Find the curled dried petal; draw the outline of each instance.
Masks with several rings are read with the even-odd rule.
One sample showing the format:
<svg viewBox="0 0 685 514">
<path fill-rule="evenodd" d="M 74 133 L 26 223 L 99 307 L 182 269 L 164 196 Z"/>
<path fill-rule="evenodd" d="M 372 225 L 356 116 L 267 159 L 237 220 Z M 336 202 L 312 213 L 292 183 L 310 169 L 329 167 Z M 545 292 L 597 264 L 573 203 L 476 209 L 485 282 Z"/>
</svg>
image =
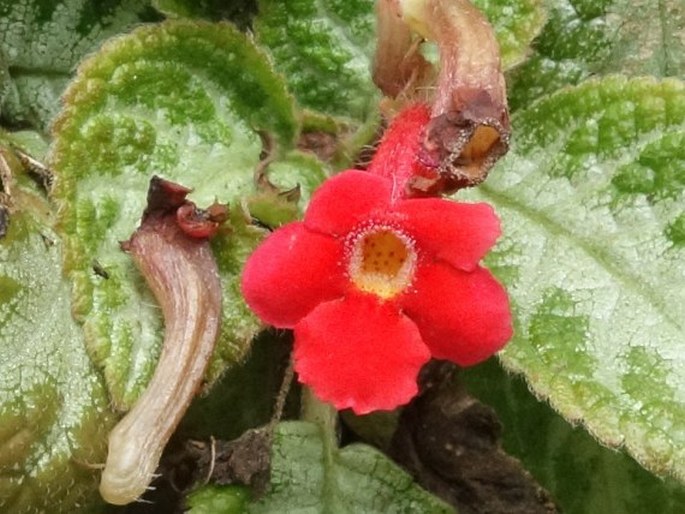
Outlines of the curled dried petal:
<svg viewBox="0 0 685 514">
<path fill-rule="evenodd" d="M 376 4 L 377 26 L 377 39 L 376 56 L 373 63 L 373 81 L 385 95 L 393 98 L 398 96 L 412 87 L 418 85 L 432 75 L 432 66 L 421 54 L 419 50 L 421 41 L 402 18 L 397 0 L 379 0 Z"/>
<path fill-rule="evenodd" d="M 164 447 L 200 386 L 218 335 L 221 315 L 221 289 L 217 267 L 207 240 L 188 235 L 177 222 L 175 211 L 188 205 L 185 200 L 188 189 L 159 179 L 153 179 L 142 224 L 129 241 L 122 243 L 122 248 L 129 252 L 161 306 L 165 322 L 165 337 L 157 368 L 148 386 L 131 410 L 110 433 L 108 455 L 100 486 L 101 495 L 108 502 L 121 505 L 135 500 L 145 491 L 152 479 Z"/>
<path fill-rule="evenodd" d="M 228 217 L 228 211 L 226 206 L 221 204 L 215 203 L 206 209 L 199 209 L 191 202 L 187 202 L 176 210 L 176 220 L 178 224 L 185 233 L 191 237 L 203 239 L 210 238 L 217 234 L 220 226 Z"/>
</svg>

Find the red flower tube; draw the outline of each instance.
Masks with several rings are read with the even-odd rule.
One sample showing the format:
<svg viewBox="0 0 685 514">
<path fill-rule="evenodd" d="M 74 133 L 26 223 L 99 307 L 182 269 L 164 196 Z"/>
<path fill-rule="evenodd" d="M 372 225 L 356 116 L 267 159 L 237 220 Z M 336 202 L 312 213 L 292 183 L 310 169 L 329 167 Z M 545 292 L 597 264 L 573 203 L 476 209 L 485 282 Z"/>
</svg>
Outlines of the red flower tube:
<svg viewBox="0 0 685 514">
<path fill-rule="evenodd" d="M 288 224 L 272 233 L 248 259 L 242 276 L 242 291 L 249 305 L 263 321 L 279 328 L 294 328 L 294 364 L 301 382 L 311 387 L 317 396 L 340 409 L 351 408 L 358 414 L 393 408 L 408 402 L 417 392 L 416 378 L 420 369 L 431 357 L 447 359 L 465 367 L 483 361 L 505 345 L 512 333 L 509 305 L 505 290 L 479 262 L 501 234 L 498 220 L 489 204 L 466 204 L 438 198 L 408 198 L 392 189 L 398 185 L 389 177 L 350 169 L 326 181 L 313 196 L 303 221 Z"/>
</svg>

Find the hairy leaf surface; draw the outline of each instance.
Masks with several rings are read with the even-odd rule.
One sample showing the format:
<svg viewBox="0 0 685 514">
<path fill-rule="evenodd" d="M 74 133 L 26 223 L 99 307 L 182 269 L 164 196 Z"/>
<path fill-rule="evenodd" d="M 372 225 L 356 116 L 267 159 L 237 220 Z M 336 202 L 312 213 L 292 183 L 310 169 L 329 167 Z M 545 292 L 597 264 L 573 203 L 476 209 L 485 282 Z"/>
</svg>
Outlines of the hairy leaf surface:
<svg viewBox="0 0 685 514">
<path fill-rule="evenodd" d="M 130 29 L 143 21 L 155 19 L 155 15 L 149 7 L 149 0 L 116 0 L 105 2 L 93 2 L 86 0 L 74 0 L 49 2 L 36 0 L 0 0 L 0 111 L 3 118 L 15 124 L 30 123 L 34 128 L 46 131 L 50 123 L 60 106 L 59 98 L 80 59 L 97 48 L 107 38 Z"/>
<path fill-rule="evenodd" d="M 552 0 L 547 2 L 549 11 L 547 23 L 533 43 L 533 53 L 524 64 L 512 71 L 508 81 L 510 104 L 513 110 L 526 107 L 535 99 L 567 85 L 575 85 L 594 74 L 621 73 L 633 76 L 648 75 L 659 77 L 685 77 L 685 4 L 680 0 L 661 0 L 654 2 L 647 0 Z"/>
<path fill-rule="evenodd" d="M 66 235 L 65 268 L 74 285 L 74 314 L 83 325 L 90 354 L 103 371 L 116 406 L 128 408 L 152 373 L 163 331 L 159 309 L 129 257 L 119 249 L 119 241 L 127 240 L 136 227 L 146 201 L 148 182 L 155 173 L 194 189 L 191 198 L 200 206 L 207 206 L 215 200 L 231 202 L 231 217 L 225 231 L 213 243 L 224 288 L 222 332 L 209 379 L 219 375 L 224 362 L 233 362 L 243 355 L 259 324 L 244 304 L 239 292 L 238 275 L 247 256 L 265 233 L 250 223 L 250 215 L 238 198 L 253 193 L 253 172 L 260 159 L 262 144 L 259 133 L 268 133 L 282 151 L 292 146 L 297 130 L 291 102 L 281 78 L 274 73 L 263 54 L 246 37 L 230 25 L 179 21 L 141 28 L 127 36 L 113 39 L 79 68 L 78 75 L 65 94 L 66 104 L 57 121 L 50 162 L 58 173 L 55 195 L 61 206 L 59 225 Z M 106 278 L 93 272 L 95 264 L 106 271 Z M 287 176 L 298 177 L 295 166 Z"/>
<path fill-rule="evenodd" d="M 608 77 L 565 90 L 531 106 L 514 118 L 515 144 L 511 153 L 493 171 L 486 185 L 467 195 L 494 203 L 502 219 L 505 235 L 488 263 L 507 285 L 517 316 L 515 341 L 501 353 L 506 367 L 523 372 L 536 393 L 551 402 L 568 420 L 581 422 L 606 445 L 623 447 L 640 462 L 657 474 L 673 474 L 685 480 L 685 352 L 685 277 L 682 272 L 685 255 L 685 86 L 681 81 Z"/>
<path fill-rule="evenodd" d="M 455 512 L 452 508 L 415 485 L 410 476 L 380 452 L 368 446 L 357 444 L 351 445 L 339 450 L 331 446 L 318 425 L 304 422 L 283 422 L 277 427 L 272 454 L 271 486 L 265 497 L 249 507 L 249 512 L 274 514 L 280 512 L 316 513 L 320 512 L 341 513 L 356 512 L 373 513 L 404 512 L 437 514 Z"/>
<path fill-rule="evenodd" d="M 573 514 L 601 513 L 606 514 L 680 514 L 685 503 L 685 486 L 674 479 L 662 479 L 651 474 L 623 452 L 619 452 L 601 445 L 580 427 L 573 427 L 545 403 L 537 401 L 522 378 L 508 375 L 494 359 L 481 366 L 467 370 L 462 375 L 468 386 L 468 391 L 496 409 L 504 428 L 503 433 L 505 449 L 518 459 L 550 493 L 564 513 Z"/>
<path fill-rule="evenodd" d="M 61 242 L 45 221 L 51 207 L 42 200 L 24 191 L 21 211 L 13 213 L 6 237 L 0 240 L 0 455 L 0 511 L 16 513 L 79 512 L 76 506 L 87 504 L 96 494 L 98 474 L 88 466 L 104 461 L 106 435 L 114 420 L 103 382 L 87 356 L 81 330 L 71 318 L 69 285 L 61 276 Z"/>
</svg>

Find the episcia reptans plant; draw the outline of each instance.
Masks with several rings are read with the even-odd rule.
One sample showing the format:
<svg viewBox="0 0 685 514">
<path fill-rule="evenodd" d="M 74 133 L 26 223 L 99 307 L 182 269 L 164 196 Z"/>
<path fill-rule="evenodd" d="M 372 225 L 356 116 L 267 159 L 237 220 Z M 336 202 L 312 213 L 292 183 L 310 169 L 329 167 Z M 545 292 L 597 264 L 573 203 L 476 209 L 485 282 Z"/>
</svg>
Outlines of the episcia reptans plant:
<svg viewBox="0 0 685 514">
<path fill-rule="evenodd" d="M 9 512 L 91 512 L 106 509 L 97 489 L 107 459 L 107 435 L 137 401 L 153 377 L 165 335 L 164 312 L 132 258 L 119 247 L 135 231 L 146 205 L 147 185 L 154 174 L 194 190 L 188 196 L 199 207 L 228 203 L 225 212 L 183 210 L 181 224 L 197 235 L 219 216 L 223 221 L 209 243 L 221 288 L 220 329 L 197 396 L 172 438 L 156 472 L 163 475 L 145 497 L 152 510 L 183 506 L 195 512 L 313 510 L 446 512 L 454 508 L 515 511 L 502 497 L 539 499 L 524 504 L 530 513 L 557 504 L 566 512 L 681 512 L 685 383 L 683 377 L 683 6 L 673 0 L 659 3 L 660 16 L 645 17 L 641 0 L 474 2 L 492 24 L 507 86 L 503 97 L 501 76 L 482 64 L 476 51 L 493 45 L 473 25 L 448 16 L 461 2 L 0 2 L 0 503 Z M 505 305 L 476 296 L 470 311 L 467 285 L 489 275 L 506 290 L 514 337 L 496 358 L 458 372 L 435 360 L 416 377 L 416 368 L 432 355 L 470 365 L 446 336 L 487 338 L 495 351 L 507 340 L 506 323 L 497 332 L 475 315 L 483 305 Z M 353 347 L 357 359 L 367 363 L 382 354 L 386 368 L 376 382 L 362 374 L 354 396 L 329 377 L 349 363 L 340 344 L 336 360 L 322 363 L 322 332 L 326 319 L 350 317 L 349 332 L 379 342 L 388 354 Z M 295 385 L 290 396 L 278 396 L 292 341 L 289 331 L 267 329 L 250 310 L 258 271 L 282 282 L 285 294 L 320 271 L 335 269 L 317 295 L 280 298 L 281 320 L 263 318 L 276 326 L 293 326 L 295 335 Z M 290 222 L 316 228 L 318 238 L 335 237 L 343 267 L 323 245 L 292 247 L 300 256 L 300 268 L 283 262 L 282 275 L 264 260 L 260 243 L 296 235 Z M 330 217 L 350 173 L 364 173 L 360 192 Z M 349 310 L 355 289 L 384 301 L 365 303 L 362 317 Z M 359 412 L 407 403 L 399 409 L 360 415 L 331 409 L 327 401 Z M 500 226 L 495 228 L 492 215 L 467 206 L 455 223 L 458 206 L 493 205 Z M 459 252 L 450 246 L 450 227 L 461 227 Z M 348 215 L 363 216 L 371 223 L 339 227 Z M 460 276 L 444 275 L 431 262 L 447 262 Z M 536 494 L 539 490 L 521 469 L 526 467 L 550 494 Z M 452 113 L 456 101 L 471 100 L 469 112 Z M 490 101 L 478 94 L 478 79 L 490 86 Z M 334 193 L 337 200 L 324 209 L 318 199 Z M 453 24 L 428 22 L 437 12 Z M 396 360 L 392 344 L 407 350 Z M 487 311 L 485 322 L 504 318 Z"/>
</svg>

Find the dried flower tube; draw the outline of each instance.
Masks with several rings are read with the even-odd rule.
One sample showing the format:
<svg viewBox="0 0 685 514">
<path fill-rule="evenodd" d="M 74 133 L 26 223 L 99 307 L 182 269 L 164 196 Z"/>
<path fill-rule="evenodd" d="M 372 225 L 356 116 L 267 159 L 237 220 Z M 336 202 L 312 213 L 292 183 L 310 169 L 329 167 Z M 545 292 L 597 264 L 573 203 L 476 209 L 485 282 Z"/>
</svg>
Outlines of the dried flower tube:
<svg viewBox="0 0 685 514">
<path fill-rule="evenodd" d="M 0 146 L 0 240 L 7 234 L 10 221 L 10 214 L 12 211 L 12 193 L 13 179 L 11 171 L 10 154 L 4 148 Z"/>
<path fill-rule="evenodd" d="M 378 16 L 380 39 L 375 62 L 395 64 L 395 81 L 406 86 L 401 95 L 408 102 L 426 102 L 430 104 L 430 120 L 423 131 L 418 157 L 421 166 L 434 172 L 432 180 L 427 182 L 425 173 L 414 187 L 416 194 L 439 194 L 478 184 L 484 180 L 493 164 L 508 150 L 510 133 L 505 81 L 501 70 L 500 51 L 492 28 L 483 14 L 467 0 L 380 0 Z M 407 27 L 422 37 L 437 44 L 440 57 L 440 67 L 436 83 L 426 82 L 425 61 L 405 58 L 399 67 L 398 48 L 408 49 Z M 424 78 L 413 84 L 408 81 L 407 64 L 416 67 L 415 75 Z M 383 84 L 392 84 L 392 66 L 384 66 Z M 396 91 L 386 87 L 383 92 L 392 96 Z M 380 44 L 384 41 L 393 41 L 397 44 Z"/>
<path fill-rule="evenodd" d="M 141 225 L 128 242 L 122 243 L 122 248 L 130 254 L 161 306 L 165 322 L 165 337 L 157 368 L 148 386 L 131 410 L 110 433 L 108 455 L 100 486 L 101 496 L 110 503 L 122 505 L 135 500 L 145 491 L 152 480 L 164 447 L 200 386 L 219 332 L 221 313 L 221 289 L 217 267 L 207 239 L 196 234 L 208 235 L 212 230 L 197 230 L 203 215 L 195 216 L 191 227 L 179 221 L 179 217 L 187 218 L 189 208 L 195 207 L 184 199 L 189 190 L 154 177 L 148 197 L 148 206 Z M 206 219 L 208 227 L 214 226 L 215 220 Z"/>
<path fill-rule="evenodd" d="M 490 168 L 508 149 L 510 131 L 505 82 L 501 69 L 500 51 L 492 27 L 482 13 L 467 0 L 401 0 L 404 19 L 419 33 L 438 44 L 441 67 L 431 113 L 432 118 L 424 134 L 424 147 L 428 162 L 439 166 L 448 183 L 448 189 L 474 185 L 484 180 Z"/>
</svg>

